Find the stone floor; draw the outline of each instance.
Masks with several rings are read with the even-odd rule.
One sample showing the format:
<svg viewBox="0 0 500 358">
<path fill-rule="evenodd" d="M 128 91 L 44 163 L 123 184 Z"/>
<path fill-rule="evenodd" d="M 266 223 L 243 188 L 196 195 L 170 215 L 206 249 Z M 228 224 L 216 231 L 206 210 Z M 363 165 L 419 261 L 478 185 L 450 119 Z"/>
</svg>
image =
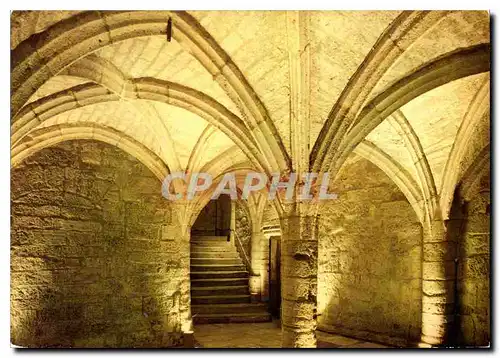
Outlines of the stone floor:
<svg viewBox="0 0 500 358">
<path fill-rule="evenodd" d="M 196 342 L 196 346 L 200 348 L 281 348 L 281 331 L 277 321 L 263 323 L 244 323 L 222 324 L 210 324 L 196 325 L 194 335 Z M 359 340 L 342 336 L 318 331 L 317 334 L 318 344 L 318 348 L 390 348 L 390 347 L 374 343 Z"/>
</svg>

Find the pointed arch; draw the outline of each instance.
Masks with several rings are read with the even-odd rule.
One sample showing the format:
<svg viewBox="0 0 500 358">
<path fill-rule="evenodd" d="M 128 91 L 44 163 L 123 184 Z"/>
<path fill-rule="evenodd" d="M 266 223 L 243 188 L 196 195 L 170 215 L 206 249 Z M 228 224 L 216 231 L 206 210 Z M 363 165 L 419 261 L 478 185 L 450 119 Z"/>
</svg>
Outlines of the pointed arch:
<svg viewBox="0 0 500 358">
<path fill-rule="evenodd" d="M 470 196 L 472 189 L 477 182 L 486 172 L 490 171 L 490 153 L 491 151 L 490 146 L 488 143 L 478 155 L 465 172 L 463 176 L 459 181 L 463 184 L 460 188 L 461 196 L 467 200 L 471 200 Z"/>
<path fill-rule="evenodd" d="M 310 166 L 313 172 L 320 170 L 324 162 L 329 162 L 333 151 L 338 149 L 341 139 L 345 135 L 368 96 L 396 60 L 404 53 L 422 36 L 451 12 L 448 11 L 403 11 L 384 31 L 349 81 L 331 110 L 316 140 L 310 155 Z"/>
<path fill-rule="evenodd" d="M 272 168 L 282 170 L 290 167 L 290 159 L 278 132 L 261 101 L 242 73 L 229 56 L 205 29 L 188 13 L 181 11 L 86 11 L 56 23 L 43 32 L 32 35 L 17 46 L 12 52 L 11 103 L 11 114 L 15 116 L 33 93 L 50 78 L 58 73 L 77 60 L 103 47 L 132 38 L 166 34 L 167 20 L 171 17 L 173 26 L 172 36 L 203 65 L 245 114 L 247 127 L 255 136 L 264 155 L 269 161 Z"/>
<path fill-rule="evenodd" d="M 352 129 L 341 141 L 338 151 L 334 153 L 331 161 L 322 163 L 321 172 L 330 171 L 336 172 L 353 149 L 374 129 L 393 112 L 420 95 L 433 89 L 452 81 L 479 73 L 488 72 L 490 68 L 490 44 L 481 44 L 450 52 L 429 62 L 390 85 L 377 96 L 365 105 L 355 121 Z"/>
<path fill-rule="evenodd" d="M 246 165 L 251 167 L 251 165 L 245 157 L 242 152 L 238 150 L 235 146 L 234 146 L 227 149 L 223 152 L 203 165 L 200 169 L 200 172 L 209 173 L 212 175 L 218 175 L 223 172 L 229 167 L 241 163 L 247 163 Z"/>
<path fill-rule="evenodd" d="M 403 139 L 406 147 L 414 164 L 417 174 L 421 190 L 425 199 L 425 204 L 427 208 L 427 215 L 431 216 L 430 213 L 434 213 L 437 205 L 438 196 L 434 179 L 430 166 L 419 139 L 413 128 L 401 110 L 397 110 L 386 119 L 389 123 Z"/>
<path fill-rule="evenodd" d="M 162 182 L 166 176 L 170 172 L 168 167 L 161 158 L 141 143 L 123 133 L 112 128 L 93 123 L 77 124 L 59 124 L 35 130 L 25 137 L 11 150 L 11 167 L 15 167 L 28 157 L 33 154 L 43 149 L 65 141 L 80 139 L 91 139 L 107 143 L 121 149 L 134 157 L 147 167 Z"/>
<path fill-rule="evenodd" d="M 246 162 L 238 163 L 226 169 L 218 175 L 212 177 L 212 184 L 209 189 L 205 190 L 201 195 L 193 197 L 195 198 L 188 202 L 188 207 L 191 214 L 190 219 L 191 223 L 194 223 L 201 210 L 207 205 L 211 198 L 216 188 L 218 183 L 222 180 L 223 176 L 228 173 L 232 173 L 236 176 L 242 176 L 252 170 L 252 169 L 247 166 Z M 237 191 L 241 193 L 239 188 L 237 186 Z"/>
<path fill-rule="evenodd" d="M 216 128 L 208 124 L 203 131 L 196 142 L 194 147 L 189 158 L 186 170 L 189 173 L 195 171 L 199 168 L 201 157 L 212 135 L 216 133 Z"/>
<path fill-rule="evenodd" d="M 139 78 L 130 81 L 130 85 L 127 90 L 122 92 L 122 97 L 97 84 L 87 83 L 69 88 L 38 100 L 25 106 L 13 120 L 11 132 L 12 144 L 16 143 L 31 130 L 44 121 L 58 114 L 81 107 L 98 103 L 118 101 L 122 98 L 151 100 L 171 105 L 185 109 L 200 116 L 219 129 L 238 145 L 254 164 L 258 168 L 264 168 L 268 167 L 257 146 L 241 119 L 235 115 L 214 99 L 196 90 L 171 82 L 150 78 Z"/>
<path fill-rule="evenodd" d="M 423 222 L 424 216 L 423 199 L 418 185 L 407 171 L 398 163 L 387 154 L 370 141 L 365 140 L 359 144 L 354 151 L 357 154 L 371 162 L 381 169 L 394 182 L 403 193 L 414 210 L 421 223 Z"/>
<path fill-rule="evenodd" d="M 440 191 L 440 206 L 443 214 L 447 217 L 450 210 L 456 185 L 459 181 L 460 163 L 463 158 L 471 139 L 473 130 L 489 111 L 490 89 L 490 81 L 488 77 L 483 83 L 472 100 L 462 121 L 456 136 L 445 167 L 444 176 Z"/>
</svg>

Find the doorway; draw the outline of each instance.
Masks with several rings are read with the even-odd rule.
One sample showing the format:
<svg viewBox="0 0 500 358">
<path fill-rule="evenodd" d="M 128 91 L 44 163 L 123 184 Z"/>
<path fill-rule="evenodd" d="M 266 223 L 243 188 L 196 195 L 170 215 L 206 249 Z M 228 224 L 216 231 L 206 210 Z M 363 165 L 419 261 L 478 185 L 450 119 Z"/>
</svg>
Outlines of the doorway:
<svg viewBox="0 0 500 358">
<path fill-rule="evenodd" d="M 217 200 L 210 200 L 208 204 L 204 207 L 198 216 L 191 230 L 191 234 L 194 236 L 230 236 L 231 214 L 231 201 L 228 195 L 223 194 Z"/>
<path fill-rule="evenodd" d="M 274 319 L 280 319 L 281 295 L 280 265 L 280 246 L 281 236 L 273 236 L 270 238 L 269 257 L 269 309 L 271 314 Z"/>
</svg>

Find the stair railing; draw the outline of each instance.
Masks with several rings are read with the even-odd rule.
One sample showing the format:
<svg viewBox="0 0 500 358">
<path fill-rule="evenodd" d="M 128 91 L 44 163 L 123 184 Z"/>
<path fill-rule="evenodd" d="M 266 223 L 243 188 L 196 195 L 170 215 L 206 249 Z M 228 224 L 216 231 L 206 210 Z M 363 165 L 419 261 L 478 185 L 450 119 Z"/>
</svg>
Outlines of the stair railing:
<svg viewBox="0 0 500 358">
<path fill-rule="evenodd" d="M 247 256 L 242 243 L 236 231 L 236 230 L 229 229 L 234 233 L 236 247 L 240 255 L 243 260 L 245 265 L 247 268 L 248 272 L 252 275 L 254 275 L 249 258 Z"/>
</svg>

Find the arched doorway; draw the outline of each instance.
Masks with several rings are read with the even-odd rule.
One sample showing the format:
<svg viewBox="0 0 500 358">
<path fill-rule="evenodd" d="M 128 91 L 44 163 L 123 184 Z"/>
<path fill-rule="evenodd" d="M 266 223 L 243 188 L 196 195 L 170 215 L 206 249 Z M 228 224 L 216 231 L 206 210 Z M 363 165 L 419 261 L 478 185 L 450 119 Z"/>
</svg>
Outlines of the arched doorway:
<svg viewBox="0 0 500 358">
<path fill-rule="evenodd" d="M 234 237 L 234 230 L 235 210 L 229 196 L 223 194 L 216 200 L 211 200 L 199 214 L 191 230 L 191 305 L 194 324 L 257 322 L 270 321 L 270 316 L 265 303 L 251 303 L 251 296 L 249 290 L 249 271 L 248 262 L 237 247 Z"/>
</svg>

